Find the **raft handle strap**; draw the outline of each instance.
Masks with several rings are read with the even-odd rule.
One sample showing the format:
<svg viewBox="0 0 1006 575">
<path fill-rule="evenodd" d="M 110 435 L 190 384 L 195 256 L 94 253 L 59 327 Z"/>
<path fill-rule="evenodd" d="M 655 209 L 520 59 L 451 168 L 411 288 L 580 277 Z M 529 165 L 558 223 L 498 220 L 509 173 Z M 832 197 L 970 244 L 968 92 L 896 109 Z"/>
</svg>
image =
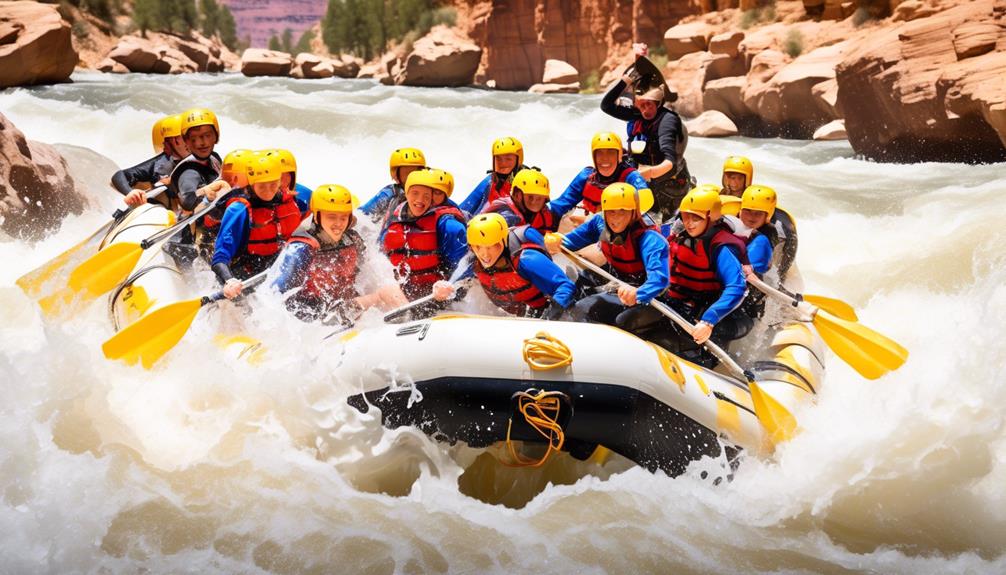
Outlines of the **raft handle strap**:
<svg viewBox="0 0 1006 575">
<path fill-rule="evenodd" d="M 506 437 L 506 444 L 511 457 L 511 462 L 501 461 L 508 467 L 539 467 L 547 461 L 553 452 L 559 452 L 564 444 L 564 432 L 559 422 L 560 410 L 564 400 L 572 410 L 568 395 L 558 391 L 540 391 L 533 388 L 526 391 L 516 392 L 512 397 L 517 400 L 517 410 L 531 427 L 547 440 L 548 446 L 542 457 L 536 460 L 524 457 L 518 453 L 511 438 L 513 415 L 509 418 Z"/>
<path fill-rule="evenodd" d="M 544 371 L 565 367 L 572 364 L 572 352 L 566 345 L 546 332 L 541 331 L 531 338 L 524 340 L 522 352 L 523 359 L 533 371 Z"/>
</svg>

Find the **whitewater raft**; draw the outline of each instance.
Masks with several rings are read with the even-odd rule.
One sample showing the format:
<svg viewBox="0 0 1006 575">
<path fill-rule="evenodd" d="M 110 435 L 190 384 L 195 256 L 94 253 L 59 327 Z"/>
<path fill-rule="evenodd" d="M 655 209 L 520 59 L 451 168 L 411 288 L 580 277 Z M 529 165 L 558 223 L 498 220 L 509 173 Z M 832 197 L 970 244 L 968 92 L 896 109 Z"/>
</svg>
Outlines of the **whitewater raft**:
<svg viewBox="0 0 1006 575">
<path fill-rule="evenodd" d="M 385 427 L 413 426 L 438 440 L 482 449 L 501 442 L 519 446 L 519 451 L 556 449 L 583 461 L 604 447 L 648 469 L 679 475 L 694 460 L 740 449 L 763 454 L 788 437 L 795 424 L 792 412 L 819 392 L 824 370 L 822 340 L 808 323 L 794 322 L 777 328 L 762 361 L 750 365 L 753 384 L 695 365 L 627 332 L 606 325 L 450 314 L 402 324 L 388 324 L 345 333 L 331 341 L 344 348 L 334 377 L 361 390 L 347 401 L 362 413 L 377 408 Z M 164 305 L 192 297 L 191 288 L 174 259 L 159 248 L 147 249 L 128 279 L 109 295 L 109 316 L 118 330 Z M 110 231 L 100 246 L 139 241 L 174 223 L 174 214 L 156 204 L 147 204 L 136 209 Z M 222 342 L 239 354 L 256 346 L 254 339 L 237 337 Z"/>
</svg>

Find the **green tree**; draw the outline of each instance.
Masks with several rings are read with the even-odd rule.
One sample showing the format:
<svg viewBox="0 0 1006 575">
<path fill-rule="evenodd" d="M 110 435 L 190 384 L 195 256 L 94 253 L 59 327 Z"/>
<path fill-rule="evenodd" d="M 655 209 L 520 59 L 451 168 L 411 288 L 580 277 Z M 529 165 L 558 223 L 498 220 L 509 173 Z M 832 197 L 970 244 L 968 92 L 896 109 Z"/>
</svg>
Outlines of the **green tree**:
<svg viewBox="0 0 1006 575">
<path fill-rule="evenodd" d="M 270 39 L 268 43 L 268 49 L 276 51 L 282 51 L 282 46 L 279 39 L 275 34 Z"/>
<path fill-rule="evenodd" d="M 223 6 L 220 15 L 220 26 L 218 30 L 220 34 L 221 41 L 231 50 L 237 49 L 238 45 L 236 25 L 233 15 L 227 6 Z"/>
<path fill-rule="evenodd" d="M 203 36 L 210 37 L 220 31 L 221 25 L 221 12 L 216 0 L 200 0 L 200 11 L 202 15 L 202 23 L 201 27 Z"/>
<path fill-rule="evenodd" d="M 287 28 L 283 30 L 281 41 L 284 52 L 290 53 L 293 48 L 293 37 L 292 39 L 293 32 L 291 28 Z"/>
<path fill-rule="evenodd" d="M 311 44 L 314 39 L 315 35 L 313 31 L 309 29 L 302 34 L 294 48 L 294 53 L 311 52 Z"/>
</svg>

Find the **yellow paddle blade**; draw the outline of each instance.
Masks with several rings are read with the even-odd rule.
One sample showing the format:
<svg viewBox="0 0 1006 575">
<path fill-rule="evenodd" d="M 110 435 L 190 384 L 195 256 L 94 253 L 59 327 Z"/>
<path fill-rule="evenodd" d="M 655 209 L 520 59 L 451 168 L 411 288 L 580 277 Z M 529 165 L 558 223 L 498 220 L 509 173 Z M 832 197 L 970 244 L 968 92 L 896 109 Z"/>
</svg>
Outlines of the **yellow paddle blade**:
<svg viewBox="0 0 1006 575">
<path fill-rule="evenodd" d="M 897 370 L 907 360 L 908 351 L 895 341 L 861 324 L 845 320 L 821 310 L 815 316 L 813 322 L 825 343 L 841 358 L 867 379 L 877 379 L 889 371 Z"/>
<path fill-rule="evenodd" d="M 858 321 L 858 317 L 853 307 L 844 301 L 824 296 L 806 294 L 802 296 L 805 301 L 839 318 L 850 321 Z"/>
<path fill-rule="evenodd" d="M 141 257 L 143 250 L 139 244 L 124 242 L 110 245 L 81 263 L 69 276 L 68 285 L 71 289 L 83 292 L 91 298 L 95 298 L 113 289 L 127 279 Z"/>
<path fill-rule="evenodd" d="M 797 421 L 790 411 L 775 399 L 761 389 L 757 382 L 749 382 L 749 388 L 756 416 L 768 434 L 770 441 L 774 445 L 787 441 L 797 434 Z"/>
<path fill-rule="evenodd" d="M 39 295 L 45 283 L 64 270 L 66 265 L 84 255 L 85 248 L 91 248 L 93 243 L 100 236 L 104 236 L 111 227 L 111 221 L 97 230 L 87 238 L 38 267 L 17 279 L 16 284 L 28 295 L 33 297 Z"/>
<path fill-rule="evenodd" d="M 587 461 L 594 464 L 603 465 L 611 457 L 611 451 L 602 445 L 598 445 Z"/>
<path fill-rule="evenodd" d="M 145 369 L 149 369 L 160 358 L 174 347 L 182 338 L 195 318 L 202 306 L 201 299 L 194 299 L 169 304 L 146 315 L 117 333 L 102 345 L 103 354 L 109 359 L 122 359 L 131 364 L 140 361 Z"/>
</svg>

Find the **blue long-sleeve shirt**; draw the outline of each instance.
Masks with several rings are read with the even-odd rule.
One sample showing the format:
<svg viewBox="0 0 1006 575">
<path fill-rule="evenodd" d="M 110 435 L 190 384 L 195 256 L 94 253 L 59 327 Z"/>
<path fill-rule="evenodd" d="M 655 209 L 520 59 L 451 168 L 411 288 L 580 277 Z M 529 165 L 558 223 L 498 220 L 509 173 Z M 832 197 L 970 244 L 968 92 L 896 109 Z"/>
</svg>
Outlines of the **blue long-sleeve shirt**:
<svg viewBox="0 0 1006 575">
<path fill-rule="evenodd" d="M 645 305 L 664 292 L 669 284 L 669 248 L 666 240 L 657 230 L 647 230 L 640 236 L 638 250 L 646 271 L 646 281 L 637 288 L 636 297 L 638 304 Z M 598 242 L 606 227 L 602 212 L 594 215 L 589 219 L 566 235 L 563 244 L 569 250 L 576 251 Z"/>
<path fill-rule="evenodd" d="M 587 181 L 596 171 L 595 167 L 589 166 L 584 168 L 577 174 L 564 191 L 560 197 L 550 202 L 551 207 L 560 217 L 575 207 L 582 201 L 584 188 Z M 637 171 L 633 170 L 627 174 L 625 181 L 638 190 L 648 188 L 649 184 Z M 624 165 L 620 164 L 616 169 L 616 173 L 623 169 Z"/>
<path fill-rule="evenodd" d="M 761 275 L 768 271 L 771 265 L 773 254 L 773 248 L 767 236 L 758 233 L 747 246 L 747 253 L 749 261 L 755 273 Z"/>
<path fill-rule="evenodd" d="M 740 262 L 730 249 L 719 249 L 716 256 L 715 273 L 724 286 L 724 290 L 717 301 L 712 304 L 702 315 L 700 319 L 714 326 L 742 303 L 746 293 L 746 282 Z"/>
<path fill-rule="evenodd" d="M 282 294 L 302 285 L 309 266 L 313 258 L 312 250 L 308 244 L 299 241 L 289 243 L 284 247 L 273 267 L 277 276 L 270 285 Z"/>
<path fill-rule="evenodd" d="M 361 212 L 369 216 L 384 216 L 393 205 L 397 205 L 402 199 L 400 196 L 400 187 L 393 183 L 384 187 L 376 194 L 359 208 Z"/>
<path fill-rule="evenodd" d="M 245 247 L 250 229 L 250 218 L 247 206 L 240 202 L 233 202 L 228 206 L 223 215 L 216 240 L 214 252 L 211 262 L 211 266 L 221 263 L 229 265 L 236 255 Z"/>
<path fill-rule="evenodd" d="M 436 227 L 438 251 L 449 276 L 456 269 L 458 264 L 465 256 L 468 250 L 466 225 L 452 217 L 441 217 L 438 221 Z"/>
<path fill-rule="evenodd" d="M 468 216 L 474 215 L 480 213 L 487 202 L 488 195 L 492 181 L 493 174 L 490 173 L 476 186 L 466 199 L 461 202 L 460 209 Z"/>
<path fill-rule="evenodd" d="M 304 185 L 297 183 L 294 190 L 297 196 L 295 200 L 300 210 L 303 217 L 307 215 L 310 210 L 310 202 L 312 194 L 312 189 Z"/>
</svg>

